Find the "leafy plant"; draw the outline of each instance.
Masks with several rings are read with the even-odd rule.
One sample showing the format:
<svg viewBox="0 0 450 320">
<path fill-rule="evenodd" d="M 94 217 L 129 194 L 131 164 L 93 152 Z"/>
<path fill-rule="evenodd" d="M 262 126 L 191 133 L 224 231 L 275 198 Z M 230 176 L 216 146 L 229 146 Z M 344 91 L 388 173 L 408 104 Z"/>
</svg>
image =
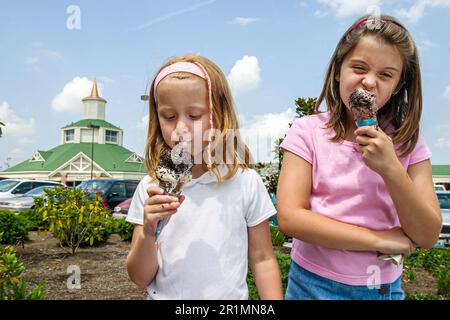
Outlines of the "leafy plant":
<svg viewBox="0 0 450 320">
<path fill-rule="evenodd" d="M 272 241 L 272 245 L 275 246 L 281 246 L 286 242 L 287 238 L 287 236 L 280 231 L 279 228 L 271 226 L 270 229 Z"/>
<path fill-rule="evenodd" d="M 26 210 L 19 213 L 19 216 L 23 217 L 27 222 L 28 224 L 28 231 L 35 231 L 48 230 L 49 226 L 49 222 L 48 220 L 44 220 L 43 215 L 34 208 L 33 208 Z"/>
<path fill-rule="evenodd" d="M 92 246 L 96 243 L 106 241 L 112 230 L 112 218 L 110 217 L 108 209 L 103 206 L 101 198 L 96 194 L 92 200 L 88 200 L 85 196 L 84 191 L 77 189 L 67 189 L 57 188 L 53 190 L 46 188 L 46 198 L 35 198 L 35 207 L 38 213 L 42 214 L 44 221 L 48 221 L 49 225 L 48 229 L 55 237 L 59 239 L 62 247 L 67 246 L 70 248 L 72 254 L 75 254 L 80 245 L 88 245 Z"/>
<path fill-rule="evenodd" d="M 450 297 L 450 250 L 445 248 L 440 248 L 426 249 L 418 248 L 415 253 L 406 259 L 405 258 L 404 267 L 407 271 L 407 275 L 414 273 L 416 269 L 422 268 L 426 269 L 437 281 L 437 294 Z"/>
<path fill-rule="evenodd" d="M 289 269 L 290 269 L 291 259 L 289 255 L 283 254 L 276 250 L 275 251 L 275 255 L 277 259 L 280 270 L 282 282 L 283 296 L 286 291 Z M 249 291 L 249 300 L 259 300 L 259 294 L 258 294 L 254 278 L 250 268 L 247 275 L 247 284 Z"/>
<path fill-rule="evenodd" d="M 273 171 L 266 174 L 262 174 L 262 179 L 269 193 L 277 194 L 276 193 L 279 178 L 279 174 L 281 169 L 281 165 L 283 160 L 283 154 L 280 149 L 280 146 L 283 141 L 285 137 L 279 138 L 275 141 L 275 148 L 273 151 L 275 154 L 275 160 L 278 160 L 278 170 Z M 295 100 L 296 110 L 296 118 L 300 118 L 304 116 L 311 115 L 317 113 L 316 108 L 317 98 L 298 98 Z M 291 127 L 293 123 L 289 123 L 289 127 Z"/>
<path fill-rule="evenodd" d="M 37 286 L 30 291 L 27 287 L 27 280 L 21 277 L 24 271 L 23 263 L 18 260 L 13 246 L 0 246 L 0 300 L 40 300 L 45 298 L 44 281 L 39 282 Z M 2 233 L 0 233 L 0 241 L 2 238 Z"/>
<path fill-rule="evenodd" d="M 114 233 L 118 234 L 120 236 L 122 240 L 126 241 L 130 241 L 132 238 L 133 233 L 134 229 L 134 225 L 130 223 L 123 219 L 116 219 L 113 232 Z"/>
<path fill-rule="evenodd" d="M 14 244 L 19 241 L 28 240 L 28 223 L 26 219 L 22 217 L 15 214 L 14 212 L 6 210 L 2 210 L 0 213 L 0 231 L 3 235 L 1 243 L 8 244 Z"/>
</svg>

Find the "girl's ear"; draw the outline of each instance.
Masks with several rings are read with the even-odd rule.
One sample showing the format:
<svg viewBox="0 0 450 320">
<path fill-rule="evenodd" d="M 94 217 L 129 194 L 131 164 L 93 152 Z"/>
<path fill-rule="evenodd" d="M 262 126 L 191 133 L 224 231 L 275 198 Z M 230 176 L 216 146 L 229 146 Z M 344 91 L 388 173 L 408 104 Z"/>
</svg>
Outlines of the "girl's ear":
<svg viewBox="0 0 450 320">
<path fill-rule="evenodd" d="M 340 75 L 338 71 L 335 75 L 335 81 L 339 82 L 340 80 Z"/>
</svg>

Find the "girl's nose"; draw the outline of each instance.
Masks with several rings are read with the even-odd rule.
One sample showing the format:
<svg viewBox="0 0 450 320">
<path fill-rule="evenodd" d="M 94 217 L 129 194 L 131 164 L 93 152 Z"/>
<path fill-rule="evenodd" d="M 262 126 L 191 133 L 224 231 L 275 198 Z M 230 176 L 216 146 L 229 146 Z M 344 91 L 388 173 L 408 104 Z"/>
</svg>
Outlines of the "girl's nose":
<svg viewBox="0 0 450 320">
<path fill-rule="evenodd" d="M 375 87 L 376 85 L 376 80 L 374 76 L 369 74 L 367 74 L 364 78 L 362 82 L 363 88 L 369 91 Z"/>
</svg>

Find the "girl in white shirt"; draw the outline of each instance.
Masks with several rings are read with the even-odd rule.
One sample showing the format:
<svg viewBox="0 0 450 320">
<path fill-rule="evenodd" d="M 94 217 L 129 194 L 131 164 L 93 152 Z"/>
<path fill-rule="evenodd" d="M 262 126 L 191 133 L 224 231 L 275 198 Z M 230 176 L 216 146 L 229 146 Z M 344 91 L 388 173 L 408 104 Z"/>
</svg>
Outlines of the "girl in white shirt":
<svg viewBox="0 0 450 320">
<path fill-rule="evenodd" d="M 135 224 L 131 248 L 127 261 L 129 278 L 139 286 L 147 289 L 149 299 L 249 299 L 246 281 L 248 263 L 250 264 L 261 299 L 282 299 L 281 277 L 272 246 L 268 220 L 276 211 L 260 177 L 251 167 L 251 154 L 237 133 L 238 124 L 229 87 L 223 72 L 211 61 L 198 55 L 189 55 L 170 59 L 159 71 L 152 84 L 150 91 L 149 126 L 145 162 L 149 174 L 141 180 L 133 199 L 126 220 Z M 162 152 L 173 148 L 180 140 L 189 141 L 194 162 L 192 180 L 183 187 L 183 196 L 175 197 L 164 194 L 156 179 L 155 170 Z M 155 232 L 159 221 L 169 216 L 169 221 L 156 240 Z"/>
</svg>

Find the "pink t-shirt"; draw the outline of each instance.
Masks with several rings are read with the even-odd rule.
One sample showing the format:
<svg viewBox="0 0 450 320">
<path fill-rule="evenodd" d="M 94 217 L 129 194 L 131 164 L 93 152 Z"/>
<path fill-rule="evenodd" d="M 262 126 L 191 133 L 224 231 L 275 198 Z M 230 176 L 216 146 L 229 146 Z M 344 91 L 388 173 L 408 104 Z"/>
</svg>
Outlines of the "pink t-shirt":
<svg viewBox="0 0 450 320">
<path fill-rule="evenodd" d="M 329 118 L 329 112 L 303 117 L 295 120 L 281 146 L 285 150 L 300 156 L 312 165 L 312 184 L 310 198 L 310 210 L 339 221 L 376 230 L 386 230 L 400 225 L 395 207 L 382 178 L 364 164 L 360 152 L 356 150 L 357 144 L 349 141 L 333 142 L 329 140 L 334 134 L 334 130 L 325 128 Z M 302 267 L 311 272 L 335 281 L 351 285 L 372 285 L 390 283 L 396 280 L 402 273 L 402 265 L 398 266 L 389 261 L 378 260 L 376 251 L 357 251 L 330 249 L 294 239 L 292 253 L 292 259 Z M 412 153 L 403 158 L 399 158 L 401 163 L 406 170 L 408 166 L 431 158 L 431 153 L 420 136 L 418 142 Z"/>
</svg>

